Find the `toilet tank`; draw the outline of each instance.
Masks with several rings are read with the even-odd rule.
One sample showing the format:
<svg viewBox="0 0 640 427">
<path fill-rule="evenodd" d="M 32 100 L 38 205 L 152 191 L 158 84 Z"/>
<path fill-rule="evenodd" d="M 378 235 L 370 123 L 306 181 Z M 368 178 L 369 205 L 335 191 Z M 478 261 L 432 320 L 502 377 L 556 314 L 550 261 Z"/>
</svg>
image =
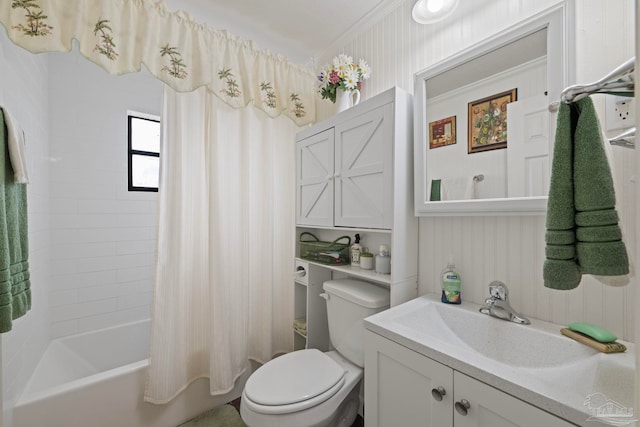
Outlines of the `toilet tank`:
<svg viewBox="0 0 640 427">
<path fill-rule="evenodd" d="M 330 341 L 335 350 L 354 364 L 363 367 L 364 363 L 364 318 L 389 308 L 390 300 L 389 290 L 372 284 L 352 279 L 340 279 L 324 282 L 323 288 L 327 295 L 327 313 Z"/>
</svg>

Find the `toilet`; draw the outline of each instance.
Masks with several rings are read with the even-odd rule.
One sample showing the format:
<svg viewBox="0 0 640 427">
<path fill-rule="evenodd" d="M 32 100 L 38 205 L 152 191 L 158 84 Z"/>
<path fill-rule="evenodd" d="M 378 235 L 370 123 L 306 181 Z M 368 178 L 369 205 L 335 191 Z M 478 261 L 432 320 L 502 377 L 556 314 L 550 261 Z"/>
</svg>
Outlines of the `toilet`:
<svg viewBox="0 0 640 427">
<path fill-rule="evenodd" d="M 363 377 L 364 355 L 364 318 L 389 308 L 389 291 L 371 284 L 352 279 L 329 280 L 323 284 L 326 302 L 330 341 L 334 350 L 324 353 L 316 349 L 307 349 L 292 352 L 269 361 L 254 372 L 247 381 L 241 399 L 241 418 L 250 427 L 351 427 L 360 408 L 360 382 Z"/>
</svg>

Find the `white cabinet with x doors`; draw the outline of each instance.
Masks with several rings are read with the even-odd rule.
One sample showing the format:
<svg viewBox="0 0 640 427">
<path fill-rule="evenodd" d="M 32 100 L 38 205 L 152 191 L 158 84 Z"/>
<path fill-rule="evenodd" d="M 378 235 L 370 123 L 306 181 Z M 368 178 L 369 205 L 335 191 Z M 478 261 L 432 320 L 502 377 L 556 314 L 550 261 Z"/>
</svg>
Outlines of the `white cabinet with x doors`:
<svg viewBox="0 0 640 427">
<path fill-rule="evenodd" d="M 388 103 L 359 112 L 358 116 L 339 121 L 334 126 L 309 136 L 305 136 L 297 141 L 297 185 L 298 196 L 297 225 L 376 228 L 389 229 L 393 228 L 393 164 L 394 103 Z"/>
<path fill-rule="evenodd" d="M 326 273 L 329 278 L 352 277 L 369 281 L 390 289 L 391 306 L 417 297 L 417 246 L 418 224 L 413 205 L 413 151 L 412 96 L 402 89 L 392 88 L 311 127 L 304 129 L 296 135 L 296 223 L 298 237 L 303 232 L 309 232 L 324 241 L 331 241 L 342 236 L 350 236 L 352 244 L 355 233 L 359 233 L 363 239 L 362 244 L 372 252 L 376 252 L 381 244 L 387 245 L 391 253 L 391 274 L 377 274 L 373 271 L 346 265 L 326 265 L 305 260 L 310 266 L 308 281 L 321 285 Z M 325 301 L 307 294 L 307 307 L 318 304 L 324 307 Z"/>
</svg>

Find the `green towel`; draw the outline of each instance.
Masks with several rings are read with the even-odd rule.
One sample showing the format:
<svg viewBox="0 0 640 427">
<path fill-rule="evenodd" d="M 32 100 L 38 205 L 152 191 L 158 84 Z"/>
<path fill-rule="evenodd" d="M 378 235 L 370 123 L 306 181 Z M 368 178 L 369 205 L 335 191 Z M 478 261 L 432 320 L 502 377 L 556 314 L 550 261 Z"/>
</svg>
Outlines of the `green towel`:
<svg viewBox="0 0 640 427">
<path fill-rule="evenodd" d="M 622 241 L 615 204 L 615 195 L 612 176 L 604 148 L 598 119 L 591 99 L 587 97 L 571 104 L 561 103 L 558 114 L 555 144 L 546 220 L 546 258 L 543 269 L 545 287 L 567 290 L 578 287 L 582 274 L 609 275 L 615 276 L 629 274 L 628 259 L 625 245 Z"/>
<path fill-rule="evenodd" d="M 13 170 L 10 163 L 7 140 L 7 129 L 2 111 L 0 108 L 0 123 L 2 127 L 0 134 L 0 258 L 0 332 L 6 332 L 12 329 L 12 321 L 24 315 L 31 307 L 30 279 L 28 257 L 28 229 L 26 185 L 15 183 Z"/>
<path fill-rule="evenodd" d="M 430 201 L 440 201 L 441 199 L 441 180 L 439 179 L 435 179 L 431 181 Z"/>
</svg>

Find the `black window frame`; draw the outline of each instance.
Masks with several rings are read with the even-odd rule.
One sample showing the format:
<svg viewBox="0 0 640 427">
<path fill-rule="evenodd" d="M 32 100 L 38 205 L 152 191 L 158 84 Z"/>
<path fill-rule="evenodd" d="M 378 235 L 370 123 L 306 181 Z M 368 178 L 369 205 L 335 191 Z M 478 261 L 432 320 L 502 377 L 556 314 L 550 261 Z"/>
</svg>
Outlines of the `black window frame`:
<svg viewBox="0 0 640 427">
<path fill-rule="evenodd" d="M 139 119 L 160 123 L 160 120 L 145 116 L 139 113 L 129 112 L 127 116 L 128 130 L 128 191 L 154 192 L 158 192 L 159 188 L 157 187 L 149 187 L 133 186 L 133 155 L 139 155 L 160 158 L 160 152 L 158 152 L 132 149 L 132 119 Z"/>
</svg>

